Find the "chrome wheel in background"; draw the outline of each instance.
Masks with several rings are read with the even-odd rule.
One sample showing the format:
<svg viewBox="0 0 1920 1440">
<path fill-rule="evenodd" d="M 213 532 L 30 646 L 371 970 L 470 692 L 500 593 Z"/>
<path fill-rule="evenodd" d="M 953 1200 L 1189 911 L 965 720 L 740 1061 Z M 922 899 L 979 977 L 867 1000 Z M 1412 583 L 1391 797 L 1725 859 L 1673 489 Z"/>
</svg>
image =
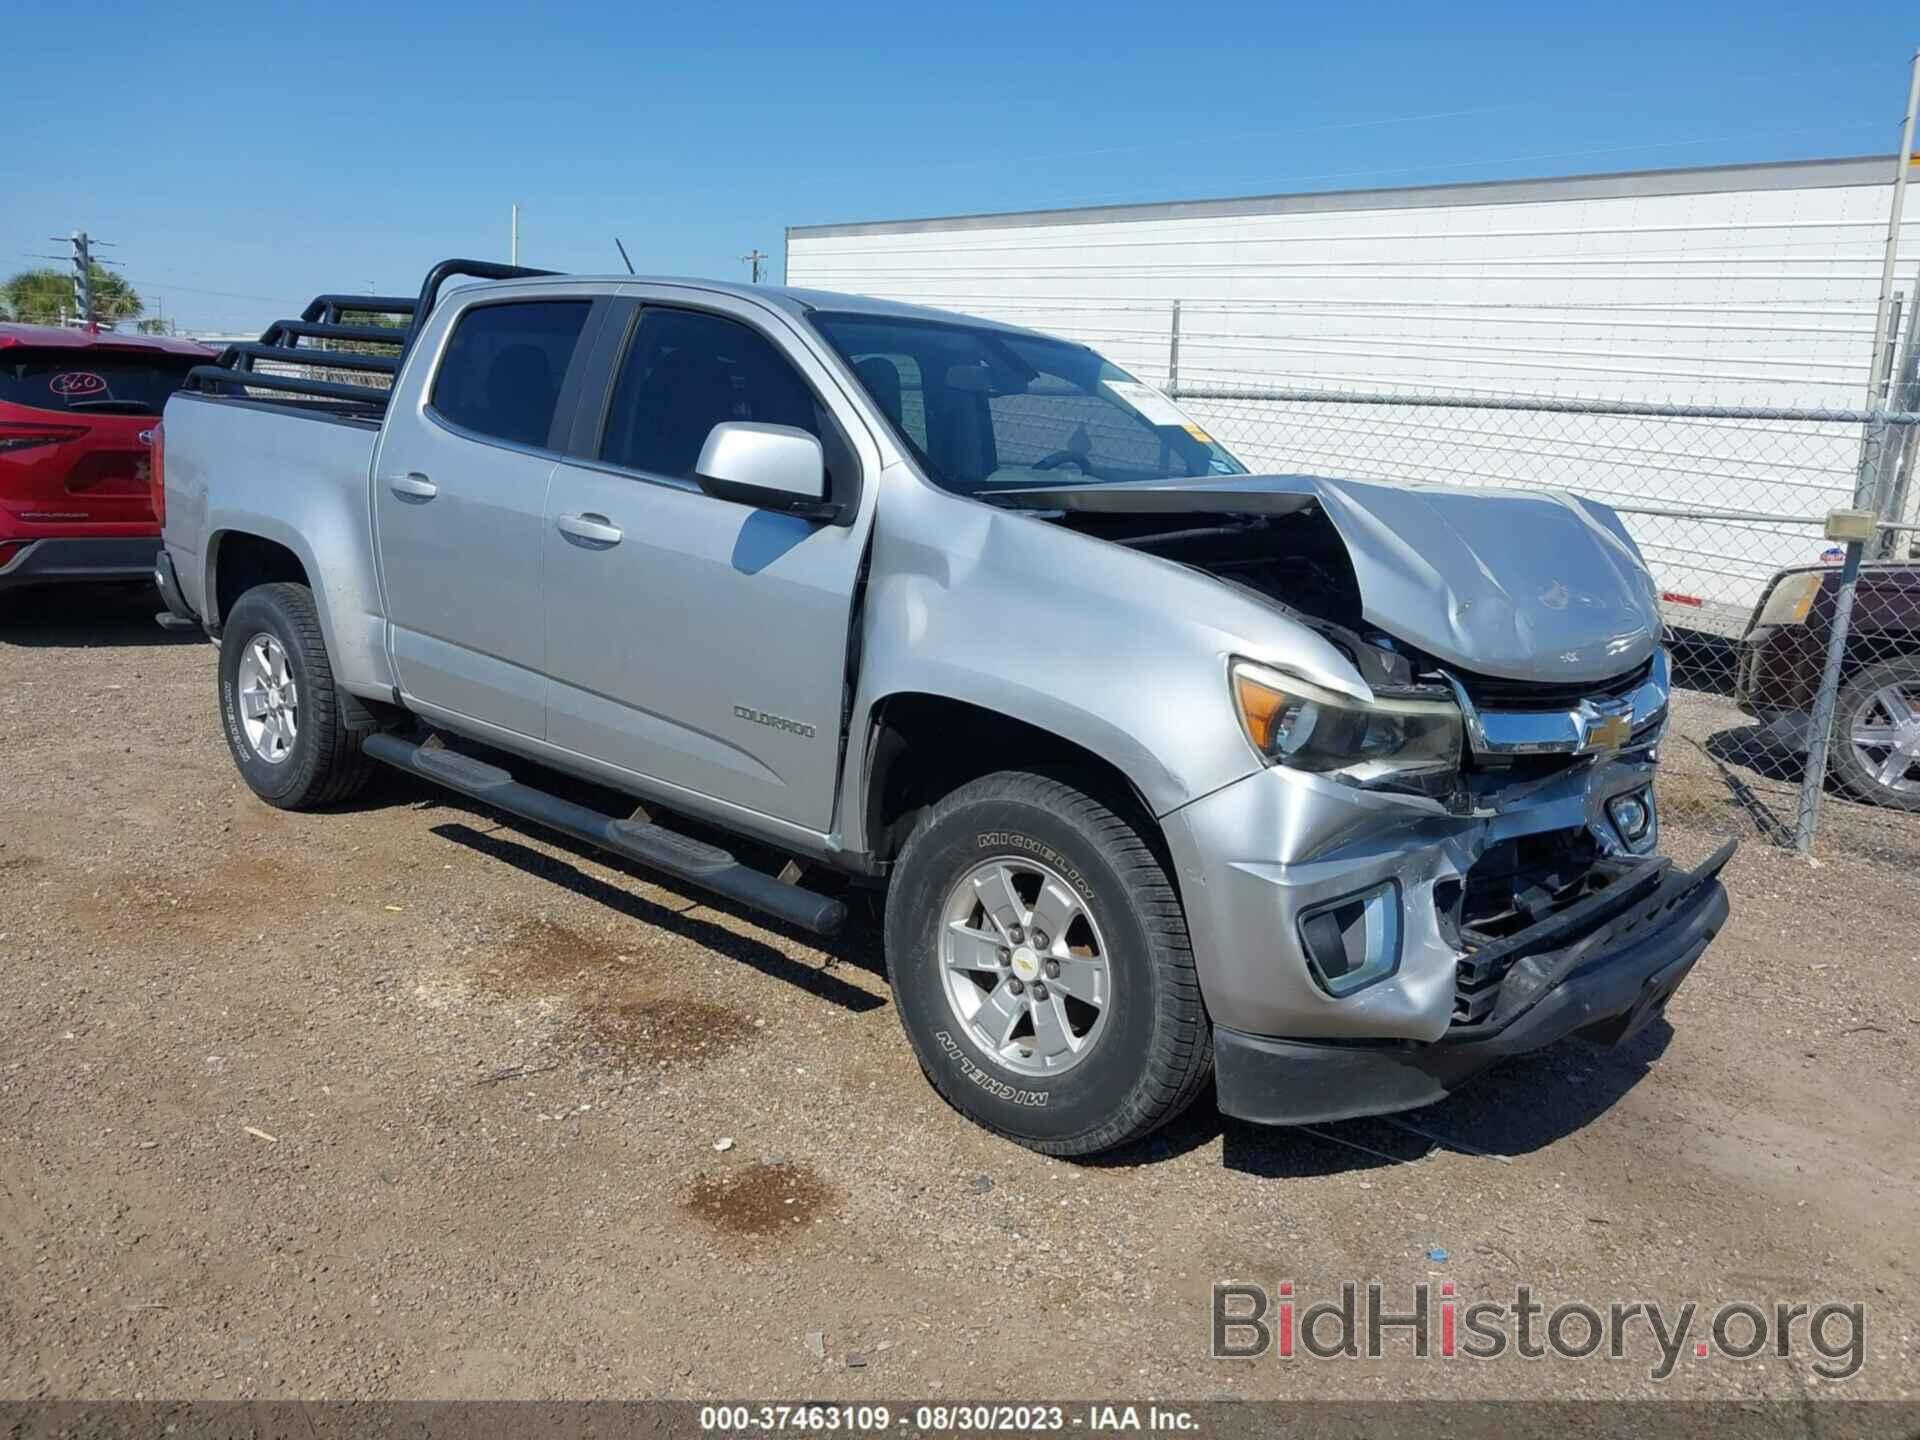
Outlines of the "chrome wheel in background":
<svg viewBox="0 0 1920 1440">
<path fill-rule="evenodd" d="M 1920 723 L 1920 686 L 1890 682 L 1877 688 L 1853 716 L 1849 737 L 1861 768 L 1876 785 L 1901 796 L 1920 796 Z"/>
</svg>

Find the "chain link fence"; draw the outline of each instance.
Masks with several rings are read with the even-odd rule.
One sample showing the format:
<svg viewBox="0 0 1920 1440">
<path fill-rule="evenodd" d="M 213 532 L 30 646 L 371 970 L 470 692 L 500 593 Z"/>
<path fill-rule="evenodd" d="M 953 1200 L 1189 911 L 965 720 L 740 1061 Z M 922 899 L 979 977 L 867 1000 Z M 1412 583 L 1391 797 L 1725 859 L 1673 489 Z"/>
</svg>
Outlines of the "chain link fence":
<svg viewBox="0 0 1920 1440">
<path fill-rule="evenodd" d="M 1613 506 L 1640 546 L 1661 591 L 1677 678 L 1660 795 L 1672 821 L 1767 838 L 1799 850 L 1834 849 L 1920 864 L 1920 564 L 1912 563 L 1915 453 L 1920 447 L 1912 342 L 1889 392 L 1898 409 L 1633 403 L 1537 397 L 1295 389 L 1179 381 L 1176 351 L 1168 388 L 1187 413 L 1256 471 L 1321 473 L 1348 478 L 1569 491 Z"/>
<path fill-rule="evenodd" d="M 1843 850 L 1920 865 L 1920 484 L 1914 475 L 1920 391 L 1920 217 L 1905 199 L 1920 177 L 1913 141 L 1920 57 L 1903 77 L 1907 104 L 1897 153 L 1856 160 L 1345 193 L 1281 195 L 790 229 L 789 282 L 985 316 L 1082 342 L 1175 398 L 1189 418 L 1257 471 L 1575 493 L 1612 506 L 1637 542 L 1660 589 L 1678 676 L 1662 786 L 1669 816 L 1810 851 Z"/>
</svg>

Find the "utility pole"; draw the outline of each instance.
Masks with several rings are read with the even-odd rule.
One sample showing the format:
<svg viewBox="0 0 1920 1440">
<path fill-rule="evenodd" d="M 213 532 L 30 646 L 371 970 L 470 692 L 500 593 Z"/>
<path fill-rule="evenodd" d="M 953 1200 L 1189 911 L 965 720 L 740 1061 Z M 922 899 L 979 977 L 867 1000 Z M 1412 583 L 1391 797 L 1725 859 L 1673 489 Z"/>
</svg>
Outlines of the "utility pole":
<svg viewBox="0 0 1920 1440">
<path fill-rule="evenodd" d="M 1916 112 L 1920 107 L 1920 50 L 1916 50 L 1911 61 L 1910 80 L 1891 198 L 1887 239 L 1884 250 L 1882 275 L 1876 304 L 1874 341 L 1870 357 L 1870 373 L 1865 406 L 1870 410 L 1880 407 L 1891 354 L 1888 340 L 1893 288 L 1903 215 L 1903 208 L 1909 173 L 1912 167 Z M 1856 495 L 1856 504 L 1862 503 L 1862 497 Z"/>
<path fill-rule="evenodd" d="M 519 263 L 519 206 L 516 201 L 511 208 L 510 263 L 517 267 Z"/>
<path fill-rule="evenodd" d="M 1893 290 L 1908 179 L 1916 161 L 1914 150 L 1916 111 L 1920 109 L 1920 48 L 1911 59 L 1909 87 L 1891 194 L 1889 218 L 1880 285 L 1876 302 L 1874 336 L 1864 408 L 1870 412 L 1887 407 L 1891 397 L 1886 392 L 1894 359 L 1893 336 L 1901 306 Z M 1894 473 L 1885 462 L 1891 435 L 1885 423 L 1869 422 L 1864 434 L 1853 499 L 1854 509 L 1877 509 L 1890 497 L 1880 491 L 1879 476 Z M 1907 322 L 1909 333 L 1920 320 L 1920 294 L 1916 294 Z M 1876 553 L 1883 544 L 1891 544 L 1893 531 L 1876 542 Z M 1900 517 L 1890 512 L 1879 517 L 1886 522 Z"/>
<path fill-rule="evenodd" d="M 739 258 L 750 266 L 751 283 L 758 285 L 761 280 L 761 266 L 763 261 L 769 258 L 756 248 Z"/>
<path fill-rule="evenodd" d="M 73 271 L 72 290 L 74 309 L 78 322 L 90 330 L 97 330 L 92 272 L 95 265 L 119 264 L 111 260 L 95 260 L 91 251 L 94 245 L 110 246 L 115 242 L 95 241 L 84 230 L 75 230 L 67 236 L 48 237 L 56 244 L 66 243 L 70 250 L 69 255 L 42 255 L 38 258 L 58 260 L 70 259 Z"/>
<path fill-rule="evenodd" d="M 77 230 L 70 235 L 74 273 L 73 283 L 76 312 L 85 326 L 90 330 L 94 328 L 93 288 L 91 278 L 92 261 L 90 239 L 86 232 Z"/>
</svg>

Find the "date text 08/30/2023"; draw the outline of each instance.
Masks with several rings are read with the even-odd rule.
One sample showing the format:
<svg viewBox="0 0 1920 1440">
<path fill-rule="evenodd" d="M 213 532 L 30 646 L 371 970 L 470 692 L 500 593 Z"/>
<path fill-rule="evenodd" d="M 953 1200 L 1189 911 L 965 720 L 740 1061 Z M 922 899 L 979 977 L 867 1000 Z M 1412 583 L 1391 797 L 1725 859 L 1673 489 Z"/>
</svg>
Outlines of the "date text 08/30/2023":
<svg viewBox="0 0 1920 1440">
<path fill-rule="evenodd" d="M 1092 1432 L 1184 1433 L 1196 1430 L 1197 1421 L 1190 1411 L 1153 1405 L 1098 1404 L 1070 1407 L 1053 1404 L 948 1404 L 915 1406 L 911 1411 L 878 1404 L 703 1405 L 698 1418 L 701 1430 L 718 1434 L 839 1431 L 934 1433 L 981 1433 L 1085 1430 Z"/>
</svg>

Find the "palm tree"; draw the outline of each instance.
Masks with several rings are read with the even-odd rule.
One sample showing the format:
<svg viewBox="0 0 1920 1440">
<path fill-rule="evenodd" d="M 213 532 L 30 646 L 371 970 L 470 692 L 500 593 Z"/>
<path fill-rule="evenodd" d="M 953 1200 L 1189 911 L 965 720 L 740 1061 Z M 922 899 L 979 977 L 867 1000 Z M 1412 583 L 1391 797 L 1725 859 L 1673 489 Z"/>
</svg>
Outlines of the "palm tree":
<svg viewBox="0 0 1920 1440">
<path fill-rule="evenodd" d="M 71 273 L 62 269 L 45 267 L 18 272 L 0 287 L 0 307 L 9 319 L 24 323 L 61 324 L 77 320 Z M 96 264 L 91 271 L 94 319 L 103 325 L 138 316 L 144 310 L 144 302 L 127 281 Z"/>
</svg>

